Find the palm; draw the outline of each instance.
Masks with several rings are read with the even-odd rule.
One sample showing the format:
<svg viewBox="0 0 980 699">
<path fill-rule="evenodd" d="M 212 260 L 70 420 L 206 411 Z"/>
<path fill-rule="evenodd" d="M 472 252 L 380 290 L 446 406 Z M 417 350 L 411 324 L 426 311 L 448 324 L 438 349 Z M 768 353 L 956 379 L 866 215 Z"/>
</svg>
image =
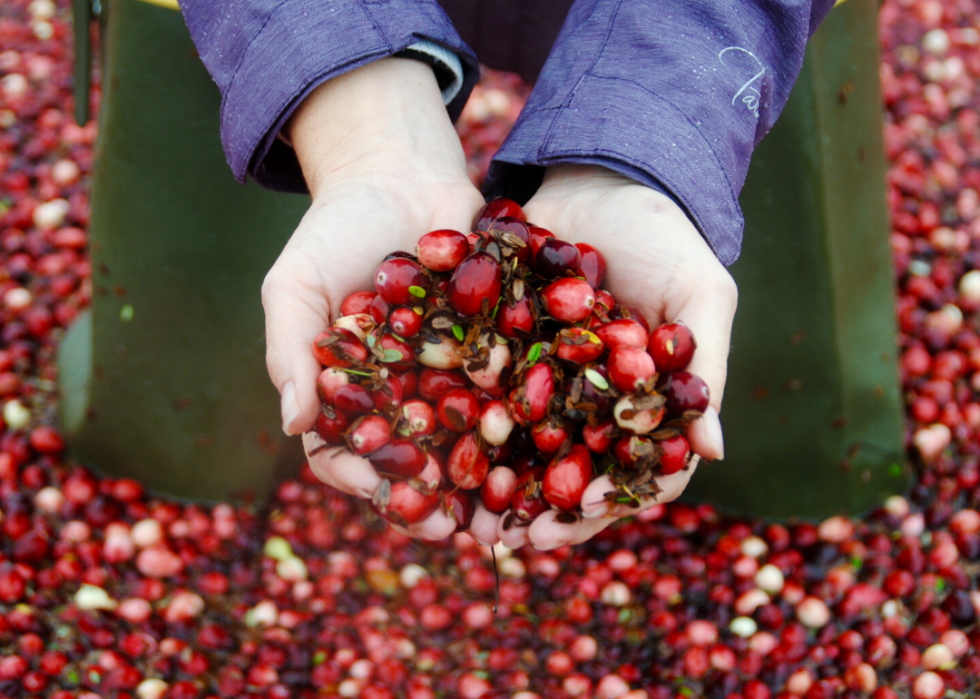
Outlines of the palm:
<svg viewBox="0 0 980 699">
<path fill-rule="evenodd" d="M 347 453 L 316 449 L 323 443 L 311 430 L 320 405 L 315 389 L 320 367 L 309 350 L 316 335 L 336 320 L 343 299 L 352 292 L 372 288 L 374 272 L 386 254 L 398 250 L 413 251 L 419 237 L 430 230 L 447 227 L 466 231 L 483 200 L 467 181 L 443 182 L 431 186 L 415 188 L 404 183 L 374 178 L 369 182 L 347 181 L 321 192 L 285 248 L 262 286 L 267 322 L 267 362 L 274 381 L 279 372 L 289 372 L 301 413 L 292 424 L 294 431 L 302 431 L 311 468 L 322 481 L 349 494 L 370 498 L 381 480 L 367 461 Z M 427 538 L 442 538 L 450 533 L 456 524 L 439 511 L 425 521 L 411 528 L 410 534 Z"/>
<path fill-rule="evenodd" d="M 711 408 L 719 411 L 726 377 L 729 337 L 737 296 L 733 282 L 685 214 L 666 197 L 601 168 L 570 167 L 555 178 L 549 178 L 525 208 L 529 220 L 569 241 L 587 243 L 602 251 L 608 263 L 605 287 L 619 300 L 642 313 L 651 325 L 677 320 L 686 322 L 700 342 L 690 370 L 705 379 L 712 393 Z M 571 525 L 555 522 L 555 512 L 544 513 L 528 529 L 497 530 L 507 545 L 519 545 L 528 539 L 540 549 L 587 540 L 619 517 L 636 511 L 623 507 L 608 513 L 603 497 L 613 486 L 604 476 L 591 484 L 581 502 L 587 519 Z M 689 428 L 688 436 L 696 453 L 710 459 L 721 457 L 721 447 L 706 430 L 705 420 L 699 420 Z M 657 480 L 663 490 L 656 502 L 669 502 L 681 494 L 693 474 L 694 468 Z"/>
</svg>

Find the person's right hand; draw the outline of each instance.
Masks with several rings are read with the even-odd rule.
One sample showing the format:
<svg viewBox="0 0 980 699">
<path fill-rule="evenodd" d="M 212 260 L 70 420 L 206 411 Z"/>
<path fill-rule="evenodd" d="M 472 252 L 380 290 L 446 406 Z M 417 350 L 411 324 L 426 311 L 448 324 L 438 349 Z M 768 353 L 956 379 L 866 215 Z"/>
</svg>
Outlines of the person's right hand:
<svg viewBox="0 0 980 699">
<path fill-rule="evenodd" d="M 316 89 L 298 108 L 288 127 L 290 136 L 314 202 L 262 284 L 262 300 L 266 316 L 267 366 L 272 380 L 281 395 L 283 430 L 288 434 L 303 434 L 311 469 L 323 482 L 351 495 L 370 498 L 381 480 L 367 460 L 333 448 L 312 453 L 322 442 L 312 431 L 320 406 L 315 384 L 321 368 L 310 350 L 315 336 L 336 321 L 343 298 L 355 291 L 373 289 L 373 275 L 386 254 L 399 250 L 414 252 L 418 238 L 432 230 L 447 228 L 467 232 L 484 199 L 468 178 L 461 144 L 445 109 L 433 71 L 423 63 L 410 59 L 386 58 L 331 80 Z M 450 535 L 456 523 L 440 510 L 409 530 L 411 535 L 434 540 Z"/>
</svg>

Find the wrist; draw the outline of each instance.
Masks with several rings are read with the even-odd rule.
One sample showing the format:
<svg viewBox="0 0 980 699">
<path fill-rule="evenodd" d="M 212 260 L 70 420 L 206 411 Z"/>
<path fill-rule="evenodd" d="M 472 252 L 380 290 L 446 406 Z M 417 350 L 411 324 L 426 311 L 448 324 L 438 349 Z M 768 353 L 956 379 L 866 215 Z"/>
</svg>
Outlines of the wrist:
<svg viewBox="0 0 980 699">
<path fill-rule="evenodd" d="M 391 57 L 379 60 L 328 81 L 313 91 L 297 109 L 284 131 L 294 147 L 310 191 L 314 197 L 333 182 L 388 172 L 393 174 L 416 167 L 465 173 L 465 161 L 459 141 L 444 105 L 438 83 L 431 67 L 413 59 Z"/>
</svg>

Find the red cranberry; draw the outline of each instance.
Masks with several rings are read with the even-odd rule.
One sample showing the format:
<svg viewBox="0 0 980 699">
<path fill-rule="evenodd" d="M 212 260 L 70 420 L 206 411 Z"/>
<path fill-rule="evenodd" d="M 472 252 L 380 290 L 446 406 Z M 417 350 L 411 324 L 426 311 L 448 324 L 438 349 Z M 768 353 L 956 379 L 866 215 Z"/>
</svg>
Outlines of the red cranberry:
<svg viewBox="0 0 980 699">
<path fill-rule="evenodd" d="M 495 308 L 500 297 L 501 285 L 501 266 L 487 253 L 479 252 L 469 256 L 457 267 L 450 280 L 447 295 L 448 302 L 460 314 L 466 316 L 474 316 L 485 312 L 490 313 Z"/>
<path fill-rule="evenodd" d="M 421 267 L 415 261 L 405 258 L 393 258 L 387 260 L 380 265 L 376 273 L 374 282 L 376 291 L 388 305 L 404 305 L 413 303 L 425 297 L 429 284 L 429 279 L 422 271 Z"/>
</svg>

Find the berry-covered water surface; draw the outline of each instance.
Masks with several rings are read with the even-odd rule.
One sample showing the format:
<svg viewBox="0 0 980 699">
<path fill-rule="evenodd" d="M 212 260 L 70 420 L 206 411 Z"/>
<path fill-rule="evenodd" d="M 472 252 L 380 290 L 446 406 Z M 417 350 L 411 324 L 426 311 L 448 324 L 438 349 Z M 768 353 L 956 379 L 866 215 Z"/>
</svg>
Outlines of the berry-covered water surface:
<svg viewBox="0 0 980 699">
<path fill-rule="evenodd" d="M 56 343 L 91 296 L 86 237 L 93 128 L 72 123 L 70 11 L 66 0 L 1 0 L 0 5 L 0 361 L 0 697 L 284 697 L 536 697 L 783 699 L 972 697 L 980 694 L 980 513 L 980 116 L 980 9 L 973 0 L 885 0 L 880 17 L 888 179 L 910 463 L 916 466 L 915 486 L 865 518 L 782 525 L 720 517 L 711 507 L 670 504 L 623 522 L 587 544 L 546 553 L 498 550 L 500 609 L 493 615 L 495 582 L 489 553 L 463 534 L 432 545 L 407 541 L 364 505 L 319 485 L 306 468 L 281 486 L 269 506 L 189 506 L 147 497 L 137 482 L 99 478 L 62 459 L 63 442 L 55 426 Z M 528 92 L 510 75 L 488 74 L 459 124 L 476 180 Z"/>
</svg>

